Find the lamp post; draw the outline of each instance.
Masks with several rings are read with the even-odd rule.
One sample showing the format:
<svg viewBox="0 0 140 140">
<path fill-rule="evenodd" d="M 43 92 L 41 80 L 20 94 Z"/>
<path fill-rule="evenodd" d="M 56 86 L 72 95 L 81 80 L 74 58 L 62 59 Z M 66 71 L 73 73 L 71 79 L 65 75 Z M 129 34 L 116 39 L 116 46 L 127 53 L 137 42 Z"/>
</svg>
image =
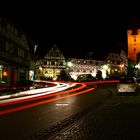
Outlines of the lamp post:
<svg viewBox="0 0 140 140">
<path fill-rule="evenodd" d="M 140 64 L 136 64 L 138 65 L 135 65 L 135 75 L 138 76 L 139 76 L 140 70 Z"/>
<path fill-rule="evenodd" d="M 72 62 L 67 62 L 67 66 L 70 67 L 72 67 L 73 63 L 72 65 Z"/>
<path fill-rule="evenodd" d="M 70 61 L 66 63 L 66 67 L 68 75 L 70 75 L 70 71 L 72 66 L 73 66 L 73 63 Z"/>
<path fill-rule="evenodd" d="M 102 68 L 104 71 L 103 77 L 105 78 L 109 78 L 108 77 L 110 73 L 110 68 L 109 64 L 104 64 L 102 67 Z"/>
</svg>

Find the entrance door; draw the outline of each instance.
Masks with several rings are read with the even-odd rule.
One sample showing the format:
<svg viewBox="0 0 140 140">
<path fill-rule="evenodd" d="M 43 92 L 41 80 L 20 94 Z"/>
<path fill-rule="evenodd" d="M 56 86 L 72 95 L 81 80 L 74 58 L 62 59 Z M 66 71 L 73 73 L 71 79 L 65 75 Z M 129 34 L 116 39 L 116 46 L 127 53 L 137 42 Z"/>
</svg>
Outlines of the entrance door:
<svg viewBox="0 0 140 140">
<path fill-rule="evenodd" d="M 16 83 L 16 78 L 17 74 L 16 70 L 11 70 L 11 85 L 15 85 Z"/>
</svg>

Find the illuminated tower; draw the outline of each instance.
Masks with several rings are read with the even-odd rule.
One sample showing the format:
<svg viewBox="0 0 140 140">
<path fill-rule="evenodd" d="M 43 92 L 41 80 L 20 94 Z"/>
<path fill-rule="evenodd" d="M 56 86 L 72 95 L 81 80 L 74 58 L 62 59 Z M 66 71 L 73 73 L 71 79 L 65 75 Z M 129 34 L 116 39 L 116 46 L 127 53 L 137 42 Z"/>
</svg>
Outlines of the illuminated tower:
<svg viewBox="0 0 140 140">
<path fill-rule="evenodd" d="M 140 26 L 135 21 L 131 21 L 133 22 L 131 25 L 130 29 L 127 30 L 127 36 L 128 50 L 128 58 L 132 60 L 135 60 L 136 62 L 137 56 L 137 55 L 140 51 Z"/>
</svg>

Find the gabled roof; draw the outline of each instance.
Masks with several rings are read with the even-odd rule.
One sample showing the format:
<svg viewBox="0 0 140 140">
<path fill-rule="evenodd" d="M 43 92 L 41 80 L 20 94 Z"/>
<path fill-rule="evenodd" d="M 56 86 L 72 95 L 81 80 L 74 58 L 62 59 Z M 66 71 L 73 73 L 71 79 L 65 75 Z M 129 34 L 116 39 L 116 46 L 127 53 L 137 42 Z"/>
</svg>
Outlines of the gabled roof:
<svg viewBox="0 0 140 140">
<path fill-rule="evenodd" d="M 65 58 L 62 53 L 58 48 L 56 44 L 47 52 L 47 53 L 44 58 L 45 59 L 65 59 Z"/>
<path fill-rule="evenodd" d="M 124 43 L 120 43 L 115 46 L 112 46 L 109 51 L 109 52 L 114 53 L 120 54 L 122 50 L 123 51 L 127 54 L 127 45 Z"/>
</svg>

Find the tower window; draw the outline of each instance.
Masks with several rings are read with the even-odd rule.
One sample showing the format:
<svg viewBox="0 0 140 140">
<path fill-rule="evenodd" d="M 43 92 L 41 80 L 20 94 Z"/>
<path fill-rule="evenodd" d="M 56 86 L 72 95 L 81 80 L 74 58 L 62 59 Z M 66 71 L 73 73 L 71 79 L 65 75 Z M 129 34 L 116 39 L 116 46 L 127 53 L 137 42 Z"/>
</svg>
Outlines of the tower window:
<svg viewBox="0 0 140 140">
<path fill-rule="evenodd" d="M 137 29 L 133 29 L 132 31 L 132 35 L 137 35 L 138 33 Z"/>
<path fill-rule="evenodd" d="M 136 42 L 136 38 L 135 37 L 134 42 Z"/>
<path fill-rule="evenodd" d="M 136 52 L 136 48 L 134 48 L 134 52 Z"/>
</svg>

